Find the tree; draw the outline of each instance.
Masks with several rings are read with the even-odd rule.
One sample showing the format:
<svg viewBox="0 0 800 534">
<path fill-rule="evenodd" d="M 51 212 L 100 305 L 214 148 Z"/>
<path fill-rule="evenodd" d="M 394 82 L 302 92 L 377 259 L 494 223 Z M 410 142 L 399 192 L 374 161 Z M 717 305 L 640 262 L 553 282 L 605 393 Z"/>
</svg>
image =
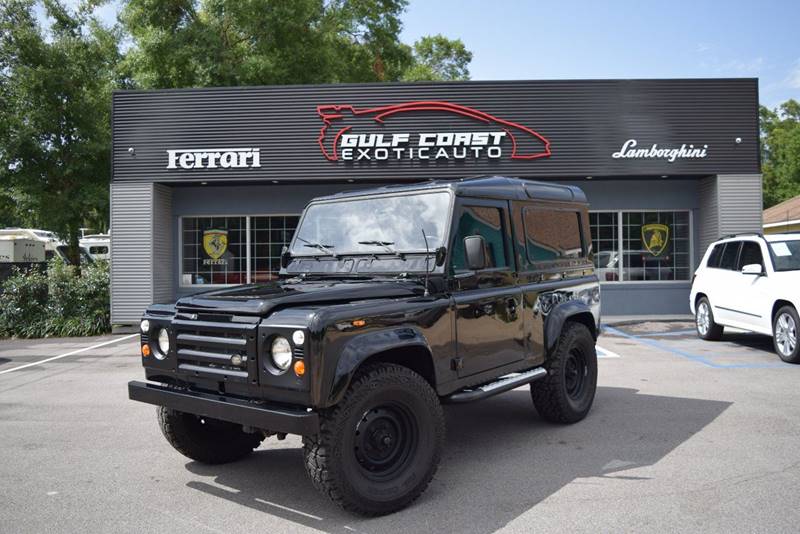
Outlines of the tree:
<svg viewBox="0 0 800 534">
<path fill-rule="evenodd" d="M 760 110 L 763 186 L 764 208 L 769 207 L 800 194 L 800 103 L 792 99 L 773 110 L 761 106 Z"/>
<path fill-rule="evenodd" d="M 0 179 L 5 197 L 13 199 L 20 219 L 54 231 L 67 241 L 70 258 L 77 263 L 80 227 L 86 225 L 103 228 L 108 220 L 108 188 L 110 172 L 110 102 L 112 89 L 121 84 L 114 70 L 119 60 L 119 33 L 104 27 L 91 15 L 98 2 L 87 1 L 72 12 L 57 0 L 45 0 L 44 6 L 50 25 L 45 32 L 37 21 L 32 0 L 6 0 L 0 6 L 0 162 Z"/>
<path fill-rule="evenodd" d="M 440 36 L 421 39 L 419 52 L 399 40 L 402 24 L 400 18 L 407 4 L 405 0 L 131 0 L 124 7 L 120 16 L 122 26 L 131 38 L 132 44 L 125 61 L 126 67 L 139 87 L 147 88 L 394 81 L 404 79 L 407 72 L 415 71 L 414 79 L 463 79 L 471 56 L 460 41 L 450 41 Z M 425 60 L 425 68 L 418 69 L 417 60 Z"/>
<path fill-rule="evenodd" d="M 403 74 L 403 80 L 412 81 L 435 80 L 439 81 L 454 80 L 468 80 L 470 76 L 468 66 L 472 59 L 472 53 L 468 51 L 460 39 L 451 40 L 440 34 L 433 36 L 423 37 L 413 45 L 413 65 Z"/>
</svg>

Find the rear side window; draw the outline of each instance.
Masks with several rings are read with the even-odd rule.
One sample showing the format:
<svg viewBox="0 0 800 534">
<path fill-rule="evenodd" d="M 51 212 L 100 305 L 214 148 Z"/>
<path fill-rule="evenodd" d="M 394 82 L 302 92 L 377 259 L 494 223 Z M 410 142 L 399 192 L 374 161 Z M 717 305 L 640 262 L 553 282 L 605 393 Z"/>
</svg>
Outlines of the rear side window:
<svg viewBox="0 0 800 534">
<path fill-rule="evenodd" d="M 735 241 L 737 242 L 729 242 L 725 244 L 725 247 L 721 257 L 719 268 L 730 270 L 735 270 L 740 246 L 741 242 Z"/>
<path fill-rule="evenodd" d="M 502 268 L 508 266 L 505 250 L 505 235 L 503 211 L 494 207 L 472 206 L 465 206 L 460 217 L 452 254 L 452 267 L 455 272 L 468 270 L 463 241 L 466 236 L 479 235 L 483 237 L 486 243 L 487 268 Z"/>
<path fill-rule="evenodd" d="M 529 262 L 538 263 L 569 259 L 576 259 L 582 257 L 583 251 L 580 214 L 574 211 L 534 208 L 524 208 L 523 215 L 525 234 L 525 246 Z"/>
<path fill-rule="evenodd" d="M 725 246 L 724 244 L 720 244 L 715 246 L 712 250 L 710 254 L 706 266 L 714 268 L 719 267 L 720 260 L 722 255 L 722 252 Z"/>
<path fill-rule="evenodd" d="M 741 270 L 745 265 L 753 264 L 757 264 L 761 266 L 763 271 L 764 266 L 762 254 L 760 246 L 758 243 L 750 241 L 746 241 L 742 243 L 742 247 L 737 267 L 737 270 Z"/>
</svg>

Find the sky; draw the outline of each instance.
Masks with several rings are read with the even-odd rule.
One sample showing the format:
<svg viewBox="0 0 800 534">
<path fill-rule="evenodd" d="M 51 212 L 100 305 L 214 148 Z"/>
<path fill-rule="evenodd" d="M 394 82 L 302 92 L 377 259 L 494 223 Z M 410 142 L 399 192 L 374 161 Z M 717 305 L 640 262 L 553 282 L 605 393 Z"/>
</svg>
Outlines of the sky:
<svg viewBox="0 0 800 534">
<path fill-rule="evenodd" d="M 555 1 L 528 0 L 412 0 L 404 16 L 403 41 L 410 43 L 422 36 L 440 33 L 452 38 L 460 38 L 474 55 L 469 69 L 473 80 L 533 79 L 652 78 L 758 77 L 761 104 L 774 107 L 790 98 L 800 99 L 800 0 L 645 0 Z M 114 0 L 101 8 L 100 15 L 108 23 L 114 23 L 120 0 Z"/>
</svg>

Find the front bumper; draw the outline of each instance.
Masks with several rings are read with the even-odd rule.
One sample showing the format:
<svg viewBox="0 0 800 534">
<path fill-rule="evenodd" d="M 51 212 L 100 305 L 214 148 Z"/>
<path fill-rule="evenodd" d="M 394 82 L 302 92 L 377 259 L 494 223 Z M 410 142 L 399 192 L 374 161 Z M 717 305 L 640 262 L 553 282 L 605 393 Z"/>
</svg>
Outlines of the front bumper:
<svg viewBox="0 0 800 534">
<path fill-rule="evenodd" d="M 157 384 L 134 381 L 128 383 L 129 399 L 155 405 L 167 407 L 178 411 L 231 422 L 264 430 L 308 436 L 317 434 L 319 430 L 319 418 L 317 413 L 300 409 L 294 409 L 236 399 L 215 394 L 209 394 L 186 390 L 180 390 Z"/>
</svg>

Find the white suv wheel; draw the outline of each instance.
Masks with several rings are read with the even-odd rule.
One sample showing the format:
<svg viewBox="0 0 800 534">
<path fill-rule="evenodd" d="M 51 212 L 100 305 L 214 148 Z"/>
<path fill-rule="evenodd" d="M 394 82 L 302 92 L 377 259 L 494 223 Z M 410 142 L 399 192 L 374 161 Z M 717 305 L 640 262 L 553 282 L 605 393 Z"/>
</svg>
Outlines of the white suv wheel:
<svg viewBox="0 0 800 534">
<path fill-rule="evenodd" d="M 710 327 L 710 320 L 709 307 L 706 301 L 702 301 L 698 306 L 696 316 L 696 322 L 699 333 L 703 336 L 707 335 Z"/>
<path fill-rule="evenodd" d="M 796 348 L 797 340 L 796 324 L 793 317 L 788 313 L 783 313 L 777 319 L 775 331 L 775 338 L 776 344 L 780 352 L 784 356 L 791 356 Z"/>
</svg>

